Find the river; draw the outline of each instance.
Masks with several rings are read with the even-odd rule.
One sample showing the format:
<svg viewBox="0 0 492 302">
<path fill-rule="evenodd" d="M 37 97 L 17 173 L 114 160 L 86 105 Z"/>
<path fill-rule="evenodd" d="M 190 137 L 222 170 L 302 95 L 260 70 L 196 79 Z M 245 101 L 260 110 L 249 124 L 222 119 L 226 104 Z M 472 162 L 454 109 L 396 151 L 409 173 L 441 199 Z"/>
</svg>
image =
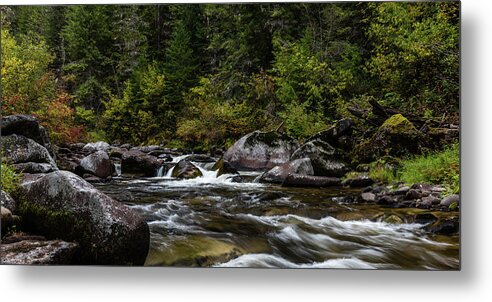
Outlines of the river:
<svg viewBox="0 0 492 302">
<path fill-rule="evenodd" d="M 147 220 L 151 233 L 151 244 L 146 266 L 206 266 L 229 267 L 315 268 L 386 269 L 446 270 L 459 268 L 459 236 L 439 236 L 426 233 L 421 224 L 411 223 L 410 217 L 423 210 L 382 208 L 376 205 L 354 203 L 350 197 L 359 194 L 360 190 L 348 189 L 339 187 L 318 189 L 284 188 L 279 185 L 259 183 L 255 181 L 260 172 L 240 172 L 245 181 L 241 183 L 233 183 L 229 174 L 216 177 L 216 172 L 207 170 L 207 165 L 200 164 L 204 176 L 190 180 L 176 180 L 160 171 L 160 177 L 134 179 L 121 177 L 114 178 L 112 182 L 96 185 L 100 190 L 140 212 Z M 393 223 L 384 222 L 388 217 L 393 218 Z"/>
</svg>

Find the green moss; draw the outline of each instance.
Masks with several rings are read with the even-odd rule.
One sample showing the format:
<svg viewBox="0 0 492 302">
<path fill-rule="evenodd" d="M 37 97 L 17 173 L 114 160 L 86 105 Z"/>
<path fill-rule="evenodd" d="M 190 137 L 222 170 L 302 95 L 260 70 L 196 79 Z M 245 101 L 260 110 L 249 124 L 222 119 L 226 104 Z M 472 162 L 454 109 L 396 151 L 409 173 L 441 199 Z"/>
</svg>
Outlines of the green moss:
<svg viewBox="0 0 492 302">
<path fill-rule="evenodd" d="M 403 115 L 399 114 L 395 114 L 386 120 L 383 124 L 379 129 L 382 131 L 388 132 L 392 134 L 402 134 L 415 133 L 418 131 L 412 123 L 406 118 Z"/>
</svg>

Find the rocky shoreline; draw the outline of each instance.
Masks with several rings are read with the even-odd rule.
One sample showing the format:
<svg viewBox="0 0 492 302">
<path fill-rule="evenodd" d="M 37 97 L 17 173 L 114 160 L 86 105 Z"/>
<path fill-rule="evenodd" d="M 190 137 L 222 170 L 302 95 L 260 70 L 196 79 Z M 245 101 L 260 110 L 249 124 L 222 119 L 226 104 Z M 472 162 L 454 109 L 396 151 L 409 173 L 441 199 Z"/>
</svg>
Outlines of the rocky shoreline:
<svg viewBox="0 0 492 302">
<path fill-rule="evenodd" d="M 222 154 L 223 150 L 215 151 L 213 155 L 220 154 L 220 158 L 202 154 L 183 156 L 184 150 L 166 148 L 162 146 L 132 146 L 128 144 L 112 145 L 105 142 L 83 143 L 55 146 L 51 144 L 45 130 L 33 117 L 24 115 L 2 117 L 2 149 L 4 160 L 13 166 L 15 170 L 22 173 L 20 188 L 10 195 L 2 190 L 2 242 L 0 257 L 3 264 L 89 264 L 112 265 L 143 265 L 148 254 L 150 237 L 148 225 L 137 212 L 97 190 L 91 183 L 112 181 L 113 176 L 121 176 L 134 178 L 162 176 L 169 171 L 174 178 L 188 179 L 202 176 L 202 172 L 193 162 L 210 164 L 210 170 L 218 171 L 217 176 L 230 173 L 236 183 L 244 181 L 238 172 L 243 170 L 264 171 L 257 181 L 291 187 L 321 188 L 328 187 L 360 188 L 360 195 L 340 198 L 339 202 L 373 204 L 383 208 L 416 208 L 428 211 L 416 214 L 411 220 L 426 225 L 426 231 L 436 234 L 452 235 L 459 233 L 459 216 L 460 202 L 458 194 L 445 196 L 445 189 L 438 185 L 424 184 L 402 185 L 389 187 L 375 181 L 363 173 L 350 173 L 351 167 L 347 157 L 353 147 L 351 135 L 353 123 L 350 119 L 340 120 L 335 126 L 312 137 L 302 144 L 277 131 L 265 132 L 255 131 L 238 140 L 234 145 Z M 457 215 L 447 215 L 442 219 L 432 212 L 451 212 Z M 382 222 L 397 223 L 402 219 L 385 217 Z M 173 158 L 180 159 L 174 163 Z"/>
</svg>

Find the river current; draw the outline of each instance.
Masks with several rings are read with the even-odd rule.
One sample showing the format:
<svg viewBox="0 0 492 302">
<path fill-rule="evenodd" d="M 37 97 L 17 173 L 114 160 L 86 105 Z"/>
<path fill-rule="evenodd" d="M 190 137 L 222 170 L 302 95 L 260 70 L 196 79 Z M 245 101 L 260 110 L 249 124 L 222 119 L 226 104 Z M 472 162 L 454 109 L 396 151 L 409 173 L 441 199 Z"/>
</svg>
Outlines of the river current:
<svg viewBox="0 0 492 302">
<path fill-rule="evenodd" d="M 255 180 L 260 173 L 254 172 L 240 172 L 245 181 L 241 183 L 232 183 L 232 175 L 218 175 L 206 164 L 199 164 L 204 177 L 188 180 L 178 180 L 170 177 L 170 171 L 158 171 L 159 177 L 134 179 L 117 177 L 111 182 L 96 185 L 102 191 L 142 213 L 149 225 L 151 233 L 151 244 L 146 266 L 204 266 L 229 267 L 310 268 L 393 269 L 441 270 L 459 269 L 459 237 L 431 235 L 425 231 L 422 224 L 412 223 L 409 217 L 423 210 L 382 208 L 376 205 L 353 203 L 350 197 L 359 194 L 360 190 L 348 189 L 339 187 L 315 189 L 295 188 L 285 188 L 278 185 L 259 183 Z M 396 219 L 385 222 L 390 216 Z"/>
</svg>

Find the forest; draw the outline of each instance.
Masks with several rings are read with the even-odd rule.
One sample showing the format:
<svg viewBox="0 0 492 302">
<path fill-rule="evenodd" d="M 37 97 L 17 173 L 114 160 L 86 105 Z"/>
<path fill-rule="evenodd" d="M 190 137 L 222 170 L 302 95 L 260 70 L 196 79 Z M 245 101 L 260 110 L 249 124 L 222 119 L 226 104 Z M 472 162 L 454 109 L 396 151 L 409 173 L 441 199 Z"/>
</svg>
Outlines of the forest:
<svg viewBox="0 0 492 302">
<path fill-rule="evenodd" d="M 369 107 L 368 100 L 376 100 L 382 105 L 422 117 L 457 122 L 459 113 L 459 2 L 413 3 L 378 3 L 362 2 L 327 5 L 312 3 L 278 4 L 180 5 L 14 6 L 2 7 L 2 110 L 4 115 L 24 113 L 34 114 L 48 130 L 56 143 L 99 140 L 136 144 L 159 144 L 205 151 L 215 148 L 228 147 L 241 136 L 254 130 L 275 130 L 281 122 L 287 135 L 303 140 L 344 117 L 354 117 L 348 109 L 354 107 L 362 110 Z M 364 134 L 365 125 L 358 128 Z"/>
</svg>

